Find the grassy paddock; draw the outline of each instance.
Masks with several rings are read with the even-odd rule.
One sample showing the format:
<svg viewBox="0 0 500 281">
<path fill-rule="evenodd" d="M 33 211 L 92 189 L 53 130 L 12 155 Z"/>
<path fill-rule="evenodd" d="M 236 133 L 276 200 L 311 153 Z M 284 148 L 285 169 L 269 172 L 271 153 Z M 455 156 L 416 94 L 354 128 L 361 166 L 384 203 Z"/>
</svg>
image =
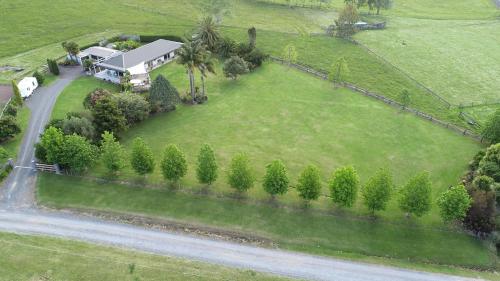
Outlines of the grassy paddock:
<svg viewBox="0 0 500 281">
<path fill-rule="evenodd" d="M 18 281 L 25 280 L 98 280 L 120 281 L 127 280 L 287 280 L 251 271 L 239 270 L 182 259 L 159 256 L 109 247 L 92 245 L 85 243 L 38 236 L 24 236 L 4 233 L 0 233 L 0 247 L 2 251 L 0 258 L 0 280 Z M 130 263 L 135 265 L 134 273 L 130 275 L 129 270 Z"/>
<path fill-rule="evenodd" d="M 170 191 L 166 189 L 159 190 L 130 187 L 113 184 L 104 184 L 77 178 L 43 174 L 39 176 L 37 198 L 41 204 L 59 208 L 79 208 L 128 213 L 137 213 L 153 217 L 172 219 L 191 224 L 206 225 L 250 233 L 268 238 L 277 243 L 280 248 L 317 254 L 365 260 L 374 262 L 391 263 L 391 260 L 375 259 L 366 259 L 365 255 L 403 260 L 416 266 L 415 263 L 433 263 L 486 269 L 495 267 L 496 259 L 481 242 L 463 233 L 417 226 L 412 220 L 402 224 L 396 224 L 352 218 L 340 215 L 334 216 L 327 213 L 318 213 L 311 210 L 294 210 L 274 207 L 268 204 L 253 204 L 240 200 L 216 198 Z"/>
</svg>

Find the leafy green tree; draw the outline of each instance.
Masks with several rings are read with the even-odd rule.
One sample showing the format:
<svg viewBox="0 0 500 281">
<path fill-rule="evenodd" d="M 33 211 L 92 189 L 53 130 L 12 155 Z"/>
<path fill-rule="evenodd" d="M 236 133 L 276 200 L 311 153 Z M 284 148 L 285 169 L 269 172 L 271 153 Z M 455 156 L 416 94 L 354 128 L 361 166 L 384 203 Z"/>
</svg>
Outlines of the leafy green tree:
<svg viewBox="0 0 500 281">
<path fill-rule="evenodd" d="M 352 207 L 356 200 L 359 186 L 359 178 L 356 171 L 353 166 L 349 166 L 343 168 L 337 169 L 333 174 L 329 184 L 330 189 L 331 193 L 331 197 L 333 202 L 343 207 Z"/>
<path fill-rule="evenodd" d="M 86 138 L 86 139 L 90 140 L 94 140 L 95 136 L 95 129 L 92 124 L 87 118 L 83 118 L 72 116 L 70 118 L 66 119 L 62 122 L 62 131 L 63 131 L 65 135 L 69 135 L 76 134 Z"/>
<path fill-rule="evenodd" d="M 166 146 L 163 154 L 163 158 L 161 164 L 162 173 L 165 179 L 177 183 L 179 179 L 185 176 L 187 172 L 187 164 L 184 153 L 174 144 L 170 144 Z"/>
<path fill-rule="evenodd" d="M 205 79 L 207 78 L 208 74 L 208 73 L 215 74 L 216 74 L 215 69 L 214 63 L 211 55 L 207 52 L 204 56 L 202 63 L 198 66 L 198 70 L 199 70 L 201 75 L 200 76 L 202 83 L 202 90 L 201 97 L 200 97 L 202 102 L 206 100 L 206 92 Z"/>
<path fill-rule="evenodd" d="M 333 64 L 329 73 L 328 78 L 331 81 L 336 84 L 344 82 L 347 78 L 349 74 L 349 70 L 347 62 L 345 58 L 341 57 Z"/>
<path fill-rule="evenodd" d="M 88 93 L 84 99 L 83 104 L 84 108 L 91 110 L 96 104 L 98 101 L 104 98 L 112 98 L 112 96 L 113 96 L 111 92 L 105 89 L 99 88 L 97 88 L 93 90 L 94 91 Z"/>
<path fill-rule="evenodd" d="M 197 30 L 195 36 L 195 40 L 197 40 L 209 50 L 215 53 L 218 42 L 221 38 L 218 28 L 217 24 L 212 16 L 206 16 L 199 22 Z"/>
<path fill-rule="evenodd" d="M 116 101 L 118 107 L 123 114 L 126 120 L 126 123 L 130 125 L 140 122 L 148 118 L 151 109 L 150 105 L 142 95 L 135 94 L 126 92 L 128 93 L 125 93 L 113 95 L 113 97 Z"/>
<path fill-rule="evenodd" d="M 11 116 L 3 116 L 0 120 L 0 142 L 3 142 L 13 137 L 22 131 L 16 122 L 15 118 Z"/>
<path fill-rule="evenodd" d="M 79 47 L 77 43 L 72 41 L 68 41 L 70 42 L 64 42 L 63 41 L 62 46 L 66 52 L 67 52 L 71 59 L 76 61 L 76 56 L 80 51 Z"/>
<path fill-rule="evenodd" d="M 484 175 L 479 175 L 475 177 L 473 181 L 473 186 L 479 190 L 486 191 L 486 192 L 491 191 L 492 191 L 492 188 L 495 182 L 491 177 Z"/>
<path fill-rule="evenodd" d="M 177 89 L 161 74 L 156 77 L 151 86 L 149 97 L 149 101 L 151 106 L 151 109 L 155 112 L 169 111 L 175 109 L 175 106 L 179 103 L 180 99 Z"/>
<path fill-rule="evenodd" d="M 311 200 L 316 200 L 319 198 L 321 190 L 321 178 L 319 169 L 313 165 L 308 165 L 301 173 L 299 176 L 298 181 L 296 188 L 299 194 L 299 196 L 307 202 Z"/>
<path fill-rule="evenodd" d="M 132 168 L 136 171 L 136 173 L 142 176 L 152 173 L 154 170 L 155 164 L 152 150 L 144 141 L 142 138 L 138 137 L 138 138 L 134 139 L 132 146 L 131 159 L 131 164 Z"/>
<path fill-rule="evenodd" d="M 50 127 L 45 130 L 40 139 L 40 142 L 43 147 L 45 151 L 46 157 L 47 162 L 52 164 L 59 163 L 61 156 L 62 147 L 64 143 L 64 137 L 63 132 L 59 129 L 54 127 Z"/>
<path fill-rule="evenodd" d="M 459 186 L 452 187 L 446 191 L 442 193 L 438 199 L 437 203 L 440 209 L 440 214 L 444 222 L 458 221 L 462 221 L 465 217 L 472 203 L 472 200 L 467 191 L 463 185 L 457 185 Z"/>
<path fill-rule="evenodd" d="M 500 141 L 500 109 L 497 109 L 496 111 L 488 120 L 484 125 L 482 129 L 482 137 L 487 140 L 492 144 L 499 143 Z"/>
<path fill-rule="evenodd" d="M 91 110 L 96 131 L 99 136 L 106 131 L 115 133 L 115 134 L 125 130 L 126 126 L 126 121 L 125 117 L 123 113 L 118 107 L 117 102 L 113 99 L 109 97 L 105 97 L 97 101 L 95 105 Z"/>
<path fill-rule="evenodd" d="M 486 150 L 486 153 L 479 163 L 479 167 L 478 170 L 479 174 L 488 176 L 492 178 L 497 182 L 500 182 L 500 143 L 492 145 Z"/>
<path fill-rule="evenodd" d="M 15 105 L 20 106 L 24 105 L 23 104 L 23 101 L 18 85 L 15 80 L 12 80 L 12 84 L 13 92 L 12 101 Z"/>
<path fill-rule="evenodd" d="M 374 215 L 376 210 L 377 211 L 385 210 L 387 203 L 390 199 L 393 187 L 392 177 L 388 171 L 381 169 L 371 178 L 369 180 L 362 190 L 362 194 L 364 199 L 364 204 Z"/>
<path fill-rule="evenodd" d="M 250 167 L 250 162 L 248 156 L 245 154 L 241 153 L 234 156 L 230 164 L 227 176 L 228 182 L 230 186 L 240 192 L 244 192 L 252 187 L 253 187 L 255 179 L 253 173 L 252 169 Z"/>
<path fill-rule="evenodd" d="M 98 157 L 97 148 L 93 145 L 85 138 L 75 134 L 64 137 L 63 143 L 60 154 L 59 164 L 76 172 L 82 172 L 93 165 Z"/>
<path fill-rule="evenodd" d="M 121 170 L 125 167 L 125 151 L 122 145 L 117 141 L 112 133 L 108 132 L 104 132 L 102 136 L 101 145 L 100 150 L 101 148 L 101 159 L 104 165 L 110 173 L 116 173 Z"/>
<path fill-rule="evenodd" d="M 402 104 L 403 108 L 403 109 L 409 106 L 411 101 L 411 99 L 410 94 L 408 90 L 405 89 L 401 91 L 399 95 L 399 102 Z"/>
<path fill-rule="evenodd" d="M 35 71 L 33 74 L 33 76 L 37 81 L 37 82 L 40 86 L 44 83 L 45 79 L 45 78 L 39 71 Z"/>
<path fill-rule="evenodd" d="M 94 65 L 93 61 L 90 59 L 85 59 L 82 63 L 83 68 L 88 71 L 91 71 Z"/>
<path fill-rule="evenodd" d="M 215 182 L 218 176 L 218 167 L 213 149 L 207 144 L 203 144 L 198 155 L 197 176 L 198 180 L 201 184 L 205 184 L 210 185 Z"/>
<path fill-rule="evenodd" d="M 424 172 L 410 179 L 408 183 L 400 190 L 399 206 L 402 211 L 408 214 L 413 214 L 419 218 L 431 210 L 431 196 L 432 190 L 430 181 L 428 173 Z"/>
<path fill-rule="evenodd" d="M 249 72 L 248 63 L 241 58 L 237 56 L 232 56 L 232 57 L 226 60 L 223 67 L 223 71 L 225 76 L 234 80 L 238 78 L 241 75 Z"/>
<path fill-rule="evenodd" d="M 196 97 L 195 84 L 195 80 L 194 73 L 196 69 L 199 69 L 199 66 L 205 62 L 206 50 L 204 45 L 200 44 L 198 40 L 187 40 L 178 51 L 177 54 L 178 59 L 177 60 L 178 63 L 185 66 L 188 74 L 190 86 L 190 91 L 193 102 L 195 102 Z"/>
<path fill-rule="evenodd" d="M 268 193 L 274 198 L 277 195 L 281 195 L 285 194 L 288 190 L 289 184 L 289 180 L 287 170 L 284 164 L 281 160 L 275 160 L 266 166 L 266 173 L 264 177 L 263 184 L 264 190 Z"/>
<path fill-rule="evenodd" d="M 356 6 L 352 4 L 346 4 L 339 14 L 338 18 L 335 22 L 337 31 L 336 34 L 337 37 L 345 38 L 349 38 L 357 32 L 355 25 L 360 19 Z"/>
<path fill-rule="evenodd" d="M 287 62 L 289 65 L 297 62 L 298 58 L 298 53 L 294 45 L 290 44 L 288 44 L 288 46 L 287 44 L 283 50 L 282 55 L 282 56 L 285 62 Z"/>
</svg>

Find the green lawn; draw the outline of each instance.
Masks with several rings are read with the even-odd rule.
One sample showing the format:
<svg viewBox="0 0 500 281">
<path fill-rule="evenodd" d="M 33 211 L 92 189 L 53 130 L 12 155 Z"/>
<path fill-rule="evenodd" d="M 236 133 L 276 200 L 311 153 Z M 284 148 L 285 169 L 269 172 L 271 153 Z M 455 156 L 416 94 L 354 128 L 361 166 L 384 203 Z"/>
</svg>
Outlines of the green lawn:
<svg viewBox="0 0 500 281">
<path fill-rule="evenodd" d="M 4 233 L 0 233 L 0 247 L 2 251 L 0 258 L 0 280 L 18 281 L 31 280 L 86 280 L 90 281 L 99 280 L 117 281 L 132 280 L 286 280 L 284 279 L 247 270 L 239 270 L 182 259 L 166 257 L 102 246 L 92 245 L 85 243 L 38 236 L 24 236 Z M 130 275 L 129 268 L 131 264 L 135 265 L 134 273 Z"/>
<path fill-rule="evenodd" d="M 69 86 L 65 88 L 58 98 L 54 107 L 52 114 L 52 119 L 62 119 L 66 118 L 66 113 L 71 112 L 78 112 L 84 110 L 83 103 L 84 99 L 88 93 L 98 88 L 102 88 L 107 89 L 113 92 L 119 91 L 119 86 L 100 80 L 96 79 L 92 77 L 81 77 L 72 82 Z"/>
<path fill-rule="evenodd" d="M 216 198 L 203 195 L 196 195 L 164 189 L 148 189 L 89 181 L 83 179 L 47 174 L 43 174 L 39 176 L 37 197 L 41 204 L 57 208 L 76 208 L 128 213 L 138 213 L 153 217 L 185 222 L 191 225 L 205 225 L 244 233 L 248 233 L 270 239 L 280 248 L 311 253 L 421 269 L 459 274 L 456 269 L 445 267 L 440 268 L 430 265 L 423 267 L 422 263 L 433 263 L 487 269 L 495 268 L 496 258 L 479 240 L 462 233 L 420 226 L 412 221 L 398 224 L 352 218 L 344 215 L 333 215 L 329 212 L 320 213 L 310 210 L 279 208 L 266 203 L 256 204 L 242 200 Z"/>
<path fill-rule="evenodd" d="M 284 160 L 287 165 L 294 185 L 297 176 L 307 163 L 313 163 L 321 168 L 324 184 L 334 169 L 346 165 L 355 165 L 363 182 L 379 168 L 386 167 L 393 171 L 397 185 L 401 185 L 411 176 L 424 170 L 431 171 L 435 197 L 447 187 L 456 183 L 464 171 L 468 162 L 481 146 L 472 140 L 371 99 L 343 89 L 336 90 L 327 82 L 277 64 L 268 63 L 259 70 L 236 81 L 227 80 L 221 75 L 209 78 L 208 85 L 209 103 L 195 107 L 181 106 L 174 112 L 156 116 L 130 129 L 120 137 L 128 150 L 133 139 L 138 136 L 143 137 L 153 149 L 157 162 L 161 159 L 161 153 L 166 144 L 175 143 L 185 151 L 190 166 L 187 177 L 183 181 L 183 185 L 194 190 L 202 188 L 195 180 L 194 168 L 199 147 L 205 141 L 214 147 L 222 170 L 220 178 L 213 188 L 217 193 L 231 193 L 225 178 L 225 170 L 232 156 L 238 152 L 248 152 L 257 176 L 257 184 L 249 193 L 251 197 L 259 200 L 268 198 L 259 184 L 266 164 L 277 157 Z M 90 78 L 82 78 L 69 86 L 58 99 L 53 118 L 65 117 L 66 112 L 82 110 L 82 102 L 84 95 L 103 82 Z M 187 90 L 187 80 L 184 68 L 173 63 L 155 71 L 152 76 L 162 73 L 183 93 Z M 402 214 L 397 208 L 396 200 L 392 200 L 387 211 L 381 213 L 382 217 L 392 219 L 402 219 Z M 425 223 L 442 225 L 435 208 L 431 214 L 421 219 Z M 143 181 L 128 167 L 119 178 L 130 181 Z M 147 178 L 147 183 L 164 185 L 160 172 L 157 168 L 155 173 Z M 292 205 L 301 204 L 295 192 L 291 192 L 280 200 Z M 326 198 L 315 204 L 319 208 L 330 208 L 331 204 Z M 367 213 L 359 202 L 352 212 L 363 215 Z M 102 167 L 97 167 L 91 174 L 102 177 L 106 174 Z M 325 183 L 323 193 L 328 193 Z"/>
</svg>

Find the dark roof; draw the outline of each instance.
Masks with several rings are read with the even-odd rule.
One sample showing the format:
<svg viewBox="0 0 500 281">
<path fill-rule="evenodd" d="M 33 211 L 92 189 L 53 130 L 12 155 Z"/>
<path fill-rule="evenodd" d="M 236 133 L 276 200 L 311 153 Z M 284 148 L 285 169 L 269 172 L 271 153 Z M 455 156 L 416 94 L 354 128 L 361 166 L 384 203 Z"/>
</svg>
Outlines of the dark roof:
<svg viewBox="0 0 500 281">
<path fill-rule="evenodd" d="M 126 70 L 126 69 L 137 65 L 142 62 L 150 61 L 157 58 L 167 54 L 181 47 L 183 43 L 161 39 L 142 46 L 136 49 L 130 51 L 110 58 L 98 64 L 105 67 L 109 67 L 120 70 Z"/>
</svg>

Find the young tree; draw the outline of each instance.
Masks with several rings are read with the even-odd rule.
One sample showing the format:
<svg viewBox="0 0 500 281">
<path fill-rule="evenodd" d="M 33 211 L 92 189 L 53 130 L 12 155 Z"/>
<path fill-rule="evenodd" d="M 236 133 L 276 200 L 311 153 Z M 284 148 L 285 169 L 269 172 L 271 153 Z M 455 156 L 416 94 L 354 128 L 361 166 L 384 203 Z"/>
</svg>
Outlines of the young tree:
<svg viewBox="0 0 500 281">
<path fill-rule="evenodd" d="M 248 64 L 241 58 L 237 56 L 232 56 L 232 57 L 226 60 L 223 67 L 223 71 L 225 76 L 234 80 L 238 78 L 237 77 L 241 75 L 249 72 Z"/>
<path fill-rule="evenodd" d="M 133 85 L 131 82 L 131 75 L 129 71 L 127 69 L 123 75 L 123 76 L 120 80 L 120 84 L 122 88 L 122 92 L 128 92 L 132 90 Z"/>
<path fill-rule="evenodd" d="M 56 75 L 56 76 L 60 74 L 60 71 L 58 65 L 56 61 L 51 59 L 47 59 L 47 63 L 49 70 L 52 74 Z"/>
<path fill-rule="evenodd" d="M 472 203 L 472 200 L 463 185 L 457 185 L 459 186 L 452 187 L 446 191 L 442 193 L 438 199 L 437 203 L 440 209 L 440 214 L 444 222 L 458 221 L 462 221 L 465 217 Z"/>
<path fill-rule="evenodd" d="M 62 166 L 70 169 L 78 173 L 82 172 L 93 165 L 98 157 L 97 148 L 93 145 L 86 139 L 78 135 L 75 134 L 64 137 L 64 141 L 61 149 L 59 158 L 59 162 Z"/>
<path fill-rule="evenodd" d="M 355 23 L 359 21 L 359 16 L 357 8 L 352 4 L 346 4 L 339 14 L 338 18 L 335 22 L 337 31 L 336 34 L 337 37 L 348 38 L 355 34 L 356 30 Z"/>
<path fill-rule="evenodd" d="M 208 74 L 209 73 L 216 74 L 215 69 L 214 63 L 211 55 L 207 52 L 204 56 L 202 63 L 198 66 L 198 70 L 199 70 L 201 75 L 200 77 L 202 82 L 202 86 L 201 101 L 202 102 L 206 100 L 206 92 L 205 79 L 207 78 Z"/>
<path fill-rule="evenodd" d="M 408 183 L 400 190 L 399 206 L 402 211 L 408 214 L 413 214 L 418 217 L 420 217 L 431 210 L 431 196 L 432 190 L 430 181 L 428 173 L 424 172 L 410 179 Z"/>
<path fill-rule="evenodd" d="M 500 141 L 500 109 L 497 109 L 496 111 L 488 120 L 484 125 L 482 129 L 482 137 L 488 141 L 492 144 L 499 143 Z"/>
<path fill-rule="evenodd" d="M 203 144 L 198 155 L 197 176 L 199 182 L 202 184 L 210 185 L 215 182 L 218 176 L 218 167 L 213 149 L 207 144 Z"/>
<path fill-rule="evenodd" d="M 109 91 L 105 89 L 99 88 L 97 88 L 91 92 L 88 93 L 84 99 L 83 104 L 84 108 L 91 110 L 96 104 L 98 101 L 104 98 L 111 98 L 113 94 Z"/>
<path fill-rule="evenodd" d="M 83 68 L 87 71 L 92 71 L 94 64 L 92 60 L 90 59 L 85 59 L 82 63 Z"/>
<path fill-rule="evenodd" d="M 331 197 L 333 202 L 343 207 L 352 207 L 356 200 L 359 184 L 359 178 L 355 169 L 351 166 L 338 169 L 333 173 L 329 185 L 331 193 Z"/>
<path fill-rule="evenodd" d="M 59 163 L 61 158 L 61 153 L 64 142 L 64 136 L 61 130 L 54 127 L 48 127 L 41 136 L 40 142 L 45 151 L 46 157 L 47 162 L 51 164 Z"/>
<path fill-rule="evenodd" d="M 20 106 L 24 105 L 23 104 L 23 100 L 18 86 L 15 80 L 12 80 L 12 86 L 13 92 L 12 101 L 15 105 Z"/>
<path fill-rule="evenodd" d="M 253 49 L 256 47 L 256 43 L 257 35 L 256 28 L 254 27 L 252 27 L 248 29 L 249 45 L 250 48 Z"/>
<path fill-rule="evenodd" d="M 146 100 L 142 95 L 131 93 L 123 93 L 119 94 L 113 95 L 113 97 L 116 101 L 118 107 L 123 114 L 126 120 L 126 123 L 130 125 L 140 122 L 144 120 L 148 117 L 151 110 L 150 104 Z"/>
<path fill-rule="evenodd" d="M 117 141 L 112 133 L 106 131 L 103 133 L 101 143 L 101 159 L 104 165 L 110 173 L 114 174 L 121 170 L 125 167 L 125 151 L 121 144 Z"/>
<path fill-rule="evenodd" d="M 153 82 L 151 86 L 149 97 L 149 102 L 154 113 L 155 112 L 169 111 L 173 110 L 180 100 L 179 94 L 176 88 L 162 75 L 158 75 Z"/>
<path fill-rule="evenodd" d="M 187 172 L 187 163 L 184 154 L 175 144 L 170 144 L 166 146 L 163 154 L 163 158 L 161 164 L 162 173 L 165 179 L 177 183 L 180 178 L 184 177 Z"/>
<path fill-rule="evenodd" d="M 273 198 L 277 195 L 281 195 L 285 194 L 288 190 L 289 184 L 289 180 L 286 168 L 284 164 L 281 160 L 275 160 L 266 166 L 266 175 L 264 176 L 263 185 L 265 191 L 270 194 Z"/>
<path fill-rule="evenodd" d="M 298 181 L 296 188 L 298 192 L 300 197 L 307 202 L 318 199 L 320 195 L 321 189 L 321 178 L 319 169 L 313 165 L 308 165 L 301 173 L 299 176 Z"/>
<path fill-rule="evenodd" d="M 97 101 L 95 105 L 91 110 L 96 131 L 99 136 L 106 131 L 116 133 L 123 131 L 126 127 L 126 120 L 123 112 L 119 109 L 116 101 L 110 97 L 106 97 L 101 99 Z"/>
<path fill-rule="evenodd" d="M 369 180 L 362 190 L 362 194 L 364 199 L 364 204 L 372 213 L 373 216 L 377 210 L 378 211 L 385 210 L 388 201 L 389 201 L 393 187 L 392 177 L 388 171 L 381 169 L 371 178 Z"/>
<path fill-rule="evenodd" d="M 131 160 L 131 164 L 132 168 L 136 171 L 136 173 L 142 176 L 149 174 L 153 172 L 155 166 L 153 154 L 151 150 L 144 141 L 143 139 L 138 137 L 139 138 L 134 139 L 132 146 Z"/>
<path fill-rule="evenodd" d="M 244 192 L 250 188 L 254 186 L 254 177 L 253 172 L 250 167 L 250 163 L 247 155 L 242 153 L 241 153 L 234 156 L 230 164 L 227 176 L 228 182 L 230 186 L 240 192 Z"/>
<path fill-rule="evenodd" d="M 195 40 L 197 40 L 209 50 L 215 52 L 218 42 L 221 38 L 218 28 L 217 24 L 212 16 L 206 16 L 199 22 L 197 31 L 195 36 Z"/>
<path fill-rule="evenodd" d="M 297 62 L 298 57 L 298 53 L 294 45 L 290 44 L 287 44 L 283 50 L 282 56 L 285 62 L 287 62 L 289 65 Z"/>
<path fill-rule="evenodd" d="M 347 62 L 345 58 L 341 57 L 333 64 L 329 73 L 328 79 L 331 81 L 336 84 L 344 82 L 347 78 L 349 74 L 349 70 Z"/>
<path fill-rule="evenodd" d="M 229 58 L 237 53 L 237 43 L 232 39 L 228 37 L 225 37 L 220 40 L 219 41 L 217 47 L 217 54 L 218 54 L 220 58 L 225 59 Z"/>
<path fill-rule="evenodd" d="M 405 89 L 401 91 L 399 95 L 399 102 L 402 104 L 403 108 L 404 109 L 409 106 L 411 101 L 410 94 L 408 90 Z"/>
<path fill-rule="evenodd" d="M 37 81 L 37 82 L 40 86 L 44 83 L 45 79 L 45 78 L 39 71 L 35 71 L 33 74 L 33 77 L 35 77 Z"/>
</svg>

